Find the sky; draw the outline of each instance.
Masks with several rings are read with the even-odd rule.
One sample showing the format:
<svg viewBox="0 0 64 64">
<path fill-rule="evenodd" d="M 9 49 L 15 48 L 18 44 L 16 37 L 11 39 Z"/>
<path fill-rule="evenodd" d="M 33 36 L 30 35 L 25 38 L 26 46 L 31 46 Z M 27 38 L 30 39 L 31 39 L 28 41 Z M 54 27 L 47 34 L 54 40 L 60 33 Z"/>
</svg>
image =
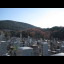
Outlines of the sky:
<svg viewBox="0 0 64 64">
<path fill-rule="evenodd" d="M 0 20 L 12 20 L 26 23 L 39 27 L 44 28 L 50 28 L 54 26 L 64 26 L 64 8 L 0 8 Z"/>
</svg>

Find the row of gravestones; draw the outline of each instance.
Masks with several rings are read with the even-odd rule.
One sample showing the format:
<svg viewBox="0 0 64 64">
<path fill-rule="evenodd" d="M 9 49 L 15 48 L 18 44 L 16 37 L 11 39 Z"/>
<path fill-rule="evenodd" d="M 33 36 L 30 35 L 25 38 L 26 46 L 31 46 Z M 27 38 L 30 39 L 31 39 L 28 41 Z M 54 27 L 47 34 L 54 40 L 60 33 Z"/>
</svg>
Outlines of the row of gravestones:
<svg viewBox="0 0 64 64">
<path fill-rule="evenodd" d="M 32 42 L 32 39 L 30 39 L 30 37 L 28 37 L 27 41 L 25 41 L 25 44 L 23 44 L 23 42 L 21 44 L 19 40 L 16 40 L 16 42 L 14 42 L 14 45 L 18 47 L 23 47 L 24 46 L 24 47 L 27 47 L 27 46 L 29 47 L 32 46 L 31 48 L 33 48 L 33 50 L 35 55 L 39 55 L 39 52 L 41 52 L 41 55 L 45 56 L 50 54 L 48 54 L 48 50 L 49 48 L 48 48 L 48 44 L 45 44 L 45 43 L 43 45 L 41 44 L 40 48 L 38 48 L 38 46 L 32 46 L 34 44 L 34 42 Z M 3 42 L 2 41 L 0 42 L 0 55 L 2 55 L 5 54 L 7 52 L 7 49 L 6 49 L 8 44 L 10 44 L 8 42 Z M 50 49 L 52 49 L 56 45 L 56 41 L 54 41 L 54 44 L 52 43 L 52 44 L 50 44 Z M 64 47 L 63 44 L 61 45 L 61 51 L 64 51 Z M 2 37 L 3 40 L 3 37 L 2 36 L 4 36 L 3 33 L 2 33 L 1 37 Z M 42 39 L 39 41 L 38 42 L 42 42 Z M 36 40 L 35 43 L 37 43 L 38 44 Z M 21 37 L 22 40 L 22 37 Z M 42 51 L 41 51 L 42 50 Z M 35 52 L 36 51 L 36 52 Z"/>
<path fill-rule="evenodd" d="M 1 57 L 2 55 L 7 53 L 7 47 L 9 43 L 10 42 L 5 41 L 1 41 L 0 44 L 1 42 L 0 47 L 0 53 Z M 32 46 L 29 48 L 33 49 L 32 53 L 35 55 L 39 55 L 39 51 L 37 50 L 39 50 L 38 46 Z M 43 56 L 45 52 L 46 54 L 48 53 L 44 51 L 48 50 L 48 46 L 45 44 L 42 45 L 44 46 L 41 46 L 43 50 L 42 54 L 43 52 Z M 15 48 L 16 46 L 18 51 L 20 47 L 23 47 L 23 48 L 26 47 L 28 46 L 24 46 L 24 47 L 19 44 L 22 44 L 19 42 L 20 43 L 16 42 L 18 43 L 15 42 L 14 44 Z M 28 52 L 30 52 L 30 49 L 20 49 L 23 50 L 25 53 L 25 55 L 26 53 L 29 57 Z M 20 53 L 21 52 L 17 53 L 20 54 Z M 27 52 L 25 52 L 25 51 L 26 51 Z M 35 51 L 36 51 L 36 52 L 35 53 Z"/>
<path fill-rule="evenodd" d="M 40 56 L 40 50 L 38 46 L 36 44 L 35 46 L 27 47 L 20 47 L 18 48 L 16 53 L 18 57 L 19 56 Z M 43 44 L 42 42 L 41 49 L 41 56 L 48 56 L 48 45 L 45 41 Z"/>
<path fill-rule="evenodd" d="M 30 39 L 29 35 L 27 41 L 20 43 L 18 39 L 18 42 L 17 40 L 15 41 L 14 42 L 15 38 L 12 38 L 12 40 L 10 42 L 13 43 L 14 46 L 17 47 L 30 46 L 31 46 L 35 43 L 38 43 L 36 41 L 32 43 L 32 39 Z M 2 42 L 3 38 L 4 40 L 4 33 L 2 32 L 1 31 L 0 40 L 1 38 L 0 43 L 1 41 L 0 48 L 0 55 L 6 54 L 7 52 L 7 47 L 9 43 L 9 42 L 5 41 L 6 42 Z M 22 34 L 20 34 L 20 38 L 22 39 Z M 38 53 L 37 50 L 36 52 Z"/>
</svg>

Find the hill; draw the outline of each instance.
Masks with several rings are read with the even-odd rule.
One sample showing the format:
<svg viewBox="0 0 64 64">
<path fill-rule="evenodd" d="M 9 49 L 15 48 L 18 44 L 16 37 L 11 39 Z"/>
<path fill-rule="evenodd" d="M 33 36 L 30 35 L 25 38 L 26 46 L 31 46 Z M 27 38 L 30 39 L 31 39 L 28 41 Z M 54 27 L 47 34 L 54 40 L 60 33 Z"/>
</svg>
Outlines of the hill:
<svg viewBox="0 0 64 64">
<path fill-rule="evenodd" d="M 24 37 L 28 37 L 28 35 L 29 35 L 34 38 L 40 38 L 51 39 L 55 38 L 60 40 L 64 40 L 64 27 L 60 27 L 56 26 L 51 28 L 39 28 L 37 27 L 26 23 L 20 22 L 9 20 L 0 20 L 0 30 L 7 30 L 5 31 L 10 30 L 14 31 L 12 33 L 11 31 L 12 35 L 20 36 L 19 35 L 19 30 L 21 33 L 21 30 Z"/>
<path fill-rule="evenodd" d="M 35 28 L 35 26 L 31 25 L 26 23 L 20 22 L 9 20 L 0 20 L 0 29 L 4 29 L 11 30 L 22 30 L 31 28 Z"/>
</svg>

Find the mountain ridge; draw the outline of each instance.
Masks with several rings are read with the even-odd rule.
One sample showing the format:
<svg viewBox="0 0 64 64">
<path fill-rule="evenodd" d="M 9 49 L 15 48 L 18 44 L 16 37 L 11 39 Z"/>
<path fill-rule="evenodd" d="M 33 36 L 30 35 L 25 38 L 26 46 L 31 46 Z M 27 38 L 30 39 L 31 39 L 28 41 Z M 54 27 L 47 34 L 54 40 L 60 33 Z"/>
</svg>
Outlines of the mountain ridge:
<svg viewBox="0 0 64 64">
<path fill-rule="evenodd" d="M 64 27 L 61 26 L 59 27 L 59 26 L 55 26 L 51 28 L 40 28 L 29 24 L 31 24 L 23 23 L 23 22 L 11 21 L 11 20 L 5 20 L 3 21 L 3 20 L 2 21 L 0 20 L 0 30 L 6 30 L 7 32 L 8 30 L 15 31 L 13 32 L 13 36 L 14 34 L 17 35 L 17 33 L 16 32 L 22 32 L 23 33 L 24 37 L 27 37 L 29 35 L 34 38 L 35 37 L 35 38 L 45 38 L 45 39 L 53 39 L 53 38 L 58 38 L 59 40 L 64 40 Z M 15 33 L 16 33 L 16 34 Z"/>
<path fill-rule="evenodd" d="M 31 28 L 35 28 L 37 27 L 23 22 L 21 22 L 10 20 L 0 20 L 0 29 L 4 29 L 15 30 L 22 30 Z"/>
</svg>

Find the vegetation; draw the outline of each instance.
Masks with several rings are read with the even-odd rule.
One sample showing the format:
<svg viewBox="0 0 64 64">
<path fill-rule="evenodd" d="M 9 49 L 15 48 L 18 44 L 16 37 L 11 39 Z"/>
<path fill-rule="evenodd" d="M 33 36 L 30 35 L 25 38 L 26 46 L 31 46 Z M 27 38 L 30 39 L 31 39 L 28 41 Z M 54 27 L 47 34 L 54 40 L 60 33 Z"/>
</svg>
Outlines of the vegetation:
<svg viewBox="0 0 64 64">
<path fill-rule="evenodd" d="M 1 21 L 0 22 L 0 29 L 4 29 L 11 30 L 22 30 L 30 28 L 34 28 L 36 27 L 29 24 L 21 22 L 14 21 L 8 20 L 3 20 Z"/>
<path fill-rule="evenodd" d="M 0 21 L 0 30 L 7 30 L 5 31 L 11 30 L 9 32 L 5 32 L 5 36 L 7 37 L 7 35 L 10 35 L 11 37 L 14 36 L 20 37 L 20 32 L 22 32 L 22 37 L 26 37 L 27 39 L 28 35 L 33 38 L 41 38 L 45 39 L 43 38 L 47 39 L 51 39 L 55 38 L 60 40 L 64 40 L 64 27 L 57 27 L 57 26 L 50 28 L 46 28 L 44 29 L 36 27 L 26 23 L 13 21 L 9 20 L 3 20 L 5 21 Z"/>
</svg>

